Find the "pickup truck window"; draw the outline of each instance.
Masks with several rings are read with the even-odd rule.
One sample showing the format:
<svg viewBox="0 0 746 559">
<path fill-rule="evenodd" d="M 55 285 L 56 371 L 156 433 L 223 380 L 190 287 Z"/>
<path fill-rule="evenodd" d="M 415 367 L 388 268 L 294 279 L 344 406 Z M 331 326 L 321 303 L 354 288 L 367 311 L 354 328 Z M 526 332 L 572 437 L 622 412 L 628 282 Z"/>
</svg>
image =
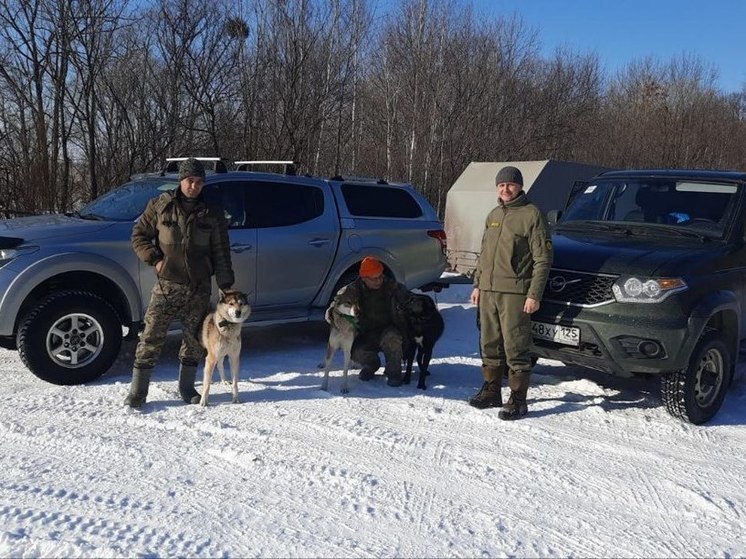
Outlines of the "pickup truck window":
<svg viewBox="0 0 746 559">
<path fill-rule="evenodd" d="M 101 196 L 80 210 L 79 215 L 84 218 L 90 214 L 100 219 L 115 221 L 133 221 L 141 215 L 150 199 L 167 190 L 171 190 L 179 186 L 175 180 L 138 180 L 127 183 Z"/>
<path fill-rule="evenodd" d="M 246 201 L 247 223 L 249 227 L 266 228 L 288 226 L 303 223 L 318 217 L 324 213 L 324 195 L 322 190 L 316 186 L 275 182 L 257 182 L 249 182 L 246 191 Z"/>
<path fill-rule="evenodd" d="M 353 216 L 370 217 L 420 218 L 423 214 L 421 207 L 405 189 L 393 188 L 382 188 L 375 185 L 343 184 L 341 189 L 346 205 Z"/>
</svg>

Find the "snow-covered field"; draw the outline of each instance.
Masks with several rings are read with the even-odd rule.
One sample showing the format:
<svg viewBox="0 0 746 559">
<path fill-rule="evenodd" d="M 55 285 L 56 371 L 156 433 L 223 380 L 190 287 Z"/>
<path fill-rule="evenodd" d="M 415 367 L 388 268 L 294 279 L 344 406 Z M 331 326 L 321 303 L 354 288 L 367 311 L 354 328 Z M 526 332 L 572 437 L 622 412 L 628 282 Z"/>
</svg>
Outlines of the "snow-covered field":
<svg viewBox="0 0 746 559">
<path fill-rule="evenodd" d="M 474 308 L 467 304 L 468 287 L 460 286 L 438 295 L 447 330 L 436 349 L 426 392 L 412 386 L 389 387 L 382 376 L 364 384 L 352 375 L 349 396 L 339 395 L 341 355 L 337 354 L 329 394 L 319 390 L 326 326 L 320 323 L 247 330 L 243 338 L 241 405 L 230 404 L 230 388 L 214 382 L 208 409 L 181 404 L 176 389 L 178 335 L 171 336 L 150 388 L 149 402 L 139 413 L 121 406 L 129 384 L 133 346 L 128 346 L 112 371 L 88 386 L 58 387 L 38 380 L 22 366 L 15 352 L 0 350 L 5 397 L 0 413 L 3 440 L 0 479 L 0 556 L 11 557 L 491 557 L 495 556 L 568 557 L 734 557 L 746 555 L 746 428 L 746 384 L 744 363 L 719 415 L 710 425 L 697 427 L 674 420 L 660 406 L 655 381 L 619 379 L 540 360 L 529 393 L 529 416 L 517 422 L 498 421 L 497 410 L 478 411 L 465 401 L 481 385 Z"/>
</svg>

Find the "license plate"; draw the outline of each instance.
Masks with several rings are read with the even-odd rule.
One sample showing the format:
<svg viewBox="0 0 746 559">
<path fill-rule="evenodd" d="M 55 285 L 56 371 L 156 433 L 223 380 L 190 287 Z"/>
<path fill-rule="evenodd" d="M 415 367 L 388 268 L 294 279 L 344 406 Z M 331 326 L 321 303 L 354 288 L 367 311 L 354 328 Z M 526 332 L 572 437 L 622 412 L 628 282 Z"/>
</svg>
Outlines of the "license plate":
<svg viewBox="0 0 746 559">
<path fill-rule="evenodd" d="M 579 346 L 580 338 L 580 329 L 578 328 L 532 321 L 532 335 L 536 338 L 547 340 L 566 345 Z"/>
</svg>

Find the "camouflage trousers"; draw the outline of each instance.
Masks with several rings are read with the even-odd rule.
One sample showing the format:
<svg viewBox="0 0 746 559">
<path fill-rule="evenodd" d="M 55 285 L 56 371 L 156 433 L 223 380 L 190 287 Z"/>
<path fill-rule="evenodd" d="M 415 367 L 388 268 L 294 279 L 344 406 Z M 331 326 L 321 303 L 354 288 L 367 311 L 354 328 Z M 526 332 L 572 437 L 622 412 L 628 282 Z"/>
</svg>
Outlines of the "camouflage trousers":
<svg viewBox="0 0 746 559">
<path fill-rule="evenodd" d="M 401 375 L 402 351 L 402 336 L 398 329 L 390 326 L 381 330 L 359 333 L 353 344 L 351 352 L 351 358 L 363 367 L 375 371 L 382 365 L 378 353 L 383 352 L 385 359 L 385 374 Z"/>
<path fill-rule="evenodd" d="M 141 369 L 153 369 L 159 357 L 170 327 L 174 321 L 180 321 L 182 333 L 182 341 L 179 353 L 179 360 L 182 364 L 197 365 L 206 353 L 200 342 L 201 324 L 209 309 L 210 289 L 209 285 L 196 288 L 162 279 L 159 279 L 153 288 L 150 301 L 144 319 L 144 328 L 135 352 L 134 367 Z"/>
</svg>

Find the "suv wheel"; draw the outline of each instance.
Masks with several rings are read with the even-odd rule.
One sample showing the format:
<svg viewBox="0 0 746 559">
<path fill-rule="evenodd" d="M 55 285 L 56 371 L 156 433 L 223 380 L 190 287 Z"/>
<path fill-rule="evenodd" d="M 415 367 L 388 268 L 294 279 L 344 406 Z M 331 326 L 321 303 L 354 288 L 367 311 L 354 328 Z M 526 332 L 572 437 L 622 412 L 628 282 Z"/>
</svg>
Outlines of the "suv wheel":
<svg viewBox="0 0 746 559">
<path fill-rule="evenodd" d="M 45 381 L 60 385 L 82 384 L 100 377 L 111 367 L 121 347 L 122 337 L 121 325 L 116 312 L 111 305 L 99 296 L 83 291 L 69 290 L 50 294 L 28 313 L 20 325 L 17 336 L 17 343 L 20 357 L 33 374 Z"/>
<path fill-rule="evenodd" d="M 716 333 L 711 333 L 703 336 L 695 348 L 688 369 L 667 374 L 662 378 L 661 385 L 662 400 L 668 412 L 674 416 L 694 424 L 702 424 L 710 420 L 717 412 L 721 406 L 730 380 L 733 358 L 721 336 Z"/>
</svg>

